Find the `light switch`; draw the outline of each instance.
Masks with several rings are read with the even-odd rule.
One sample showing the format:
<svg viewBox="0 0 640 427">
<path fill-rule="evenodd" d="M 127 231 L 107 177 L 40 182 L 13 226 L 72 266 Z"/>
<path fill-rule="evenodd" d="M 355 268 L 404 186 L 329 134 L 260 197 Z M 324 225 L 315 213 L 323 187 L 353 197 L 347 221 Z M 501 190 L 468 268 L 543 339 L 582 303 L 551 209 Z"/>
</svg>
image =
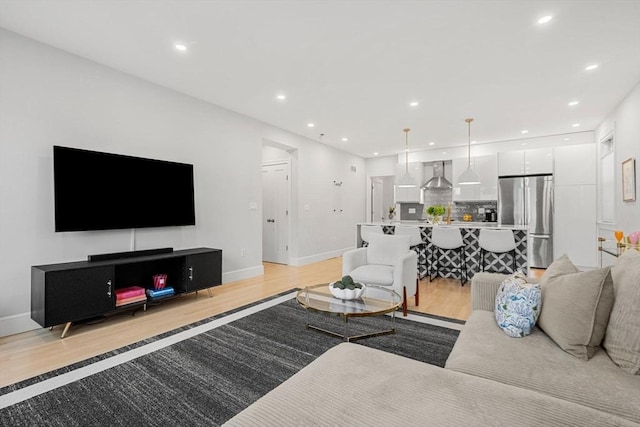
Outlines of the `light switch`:
<svg viewBox="0 0 640 427">
<path fill-rule="evenodd" d="M 254 211 L 258 209 L 258 206 L 256 202 L 250 202 L 249 205 L 249 209 Z"/>
<path fill-rule="evenodd" d="M 304 207 L 304 211 L 310 211 L 310 206 L 309 204 L 305 204 Z"/>
</svg>

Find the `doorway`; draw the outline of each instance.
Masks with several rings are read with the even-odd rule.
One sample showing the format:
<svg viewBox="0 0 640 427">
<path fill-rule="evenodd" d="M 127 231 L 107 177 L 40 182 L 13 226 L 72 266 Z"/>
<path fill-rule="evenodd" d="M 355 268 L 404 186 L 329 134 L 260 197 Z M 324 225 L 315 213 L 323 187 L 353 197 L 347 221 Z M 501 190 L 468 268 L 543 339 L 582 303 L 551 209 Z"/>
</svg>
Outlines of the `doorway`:
<svg viewBox="0 0 640 427">
<path fill-rule="evenodd" d="M 262 215 L 262 245 L 263 261 L 284 264 L 289 264 L 288 232 L 289 228 L 289 165 L 286 161 L 279 163 L 265 163 L 262 167 L 262 194 L 263 198 Z"/>
<path fill-rule="evenodd" d="M 368 203 L 367 208 L 368 214 L 367 216 L 371 222 L 382 222 L 387 220 L 389 207 L 395 207 L 395 196 L 394 192 L 395 176 L 391 175 L 385 176 L 370 176 L 370 190 L 367 195 Z"/>
</svg>

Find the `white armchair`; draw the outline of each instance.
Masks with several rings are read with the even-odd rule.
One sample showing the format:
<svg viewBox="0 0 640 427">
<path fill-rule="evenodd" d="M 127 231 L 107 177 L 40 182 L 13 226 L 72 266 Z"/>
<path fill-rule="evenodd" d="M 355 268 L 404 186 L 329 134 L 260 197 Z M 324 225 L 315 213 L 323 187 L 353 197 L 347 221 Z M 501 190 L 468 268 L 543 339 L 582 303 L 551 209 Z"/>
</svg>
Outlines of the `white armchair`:
<svg viewBox="0 0 640 427">
<path fill-rule="evenodd" d="M 407 297 L 416 296 L 416 306 L 418 302 L 418 287 L 416 286 L 417 254 L 410 249 L 410 236 L 395 235 L 373 234 L 370 237 L 369 246 L 348 251 L 343 254 L 342 265 L 342 275 L 350 275 L 355 281 L 370 285 L 389 287 L 403 297 L 403 315 L 407 316 Z"/>
</svg>

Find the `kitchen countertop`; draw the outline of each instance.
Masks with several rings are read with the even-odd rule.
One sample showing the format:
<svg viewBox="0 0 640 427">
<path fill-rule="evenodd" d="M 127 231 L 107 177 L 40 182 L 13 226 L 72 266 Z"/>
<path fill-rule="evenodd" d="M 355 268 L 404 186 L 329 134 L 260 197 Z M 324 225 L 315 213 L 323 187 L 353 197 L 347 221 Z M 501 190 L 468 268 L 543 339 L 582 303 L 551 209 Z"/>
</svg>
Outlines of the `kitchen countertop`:
<svg viewBox="0 0 640 427">
<path fill-rule="evenodd" d="M 479 229 L 484 228 L 499 229 L 522 230 L 527 230 L 527 226 L 508 224 L 499 224 L 495 222 L 476 222 L 456 221 L 452 221 L 451 224 L 442 223 L 443 226 L 452 226 L 462 228 L 472 228 Z M 435 226 L 425 221 L 415 220 L 402 220 L 400 221 L 372 222 L 360 223 L 356 225 L 371 225 L 392 226 L 396 226 L 400 225 L 405 226 L 431 227 Z"/>
</svg>

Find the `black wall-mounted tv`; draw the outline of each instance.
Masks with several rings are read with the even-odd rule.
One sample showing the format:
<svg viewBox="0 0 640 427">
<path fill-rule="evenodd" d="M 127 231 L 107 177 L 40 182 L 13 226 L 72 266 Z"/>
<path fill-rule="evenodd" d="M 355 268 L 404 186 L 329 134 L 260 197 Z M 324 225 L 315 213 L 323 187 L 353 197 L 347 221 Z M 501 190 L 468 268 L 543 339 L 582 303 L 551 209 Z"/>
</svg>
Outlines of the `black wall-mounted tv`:
<svg viewBox="0 0 640 427">
<path fill-rule="evenodd" d="M 53 146 L 54 172 L 55 232 L 119 229 L 195 225 L 195 213 L 193 165 L 58 146 Z"/>
</svg>

